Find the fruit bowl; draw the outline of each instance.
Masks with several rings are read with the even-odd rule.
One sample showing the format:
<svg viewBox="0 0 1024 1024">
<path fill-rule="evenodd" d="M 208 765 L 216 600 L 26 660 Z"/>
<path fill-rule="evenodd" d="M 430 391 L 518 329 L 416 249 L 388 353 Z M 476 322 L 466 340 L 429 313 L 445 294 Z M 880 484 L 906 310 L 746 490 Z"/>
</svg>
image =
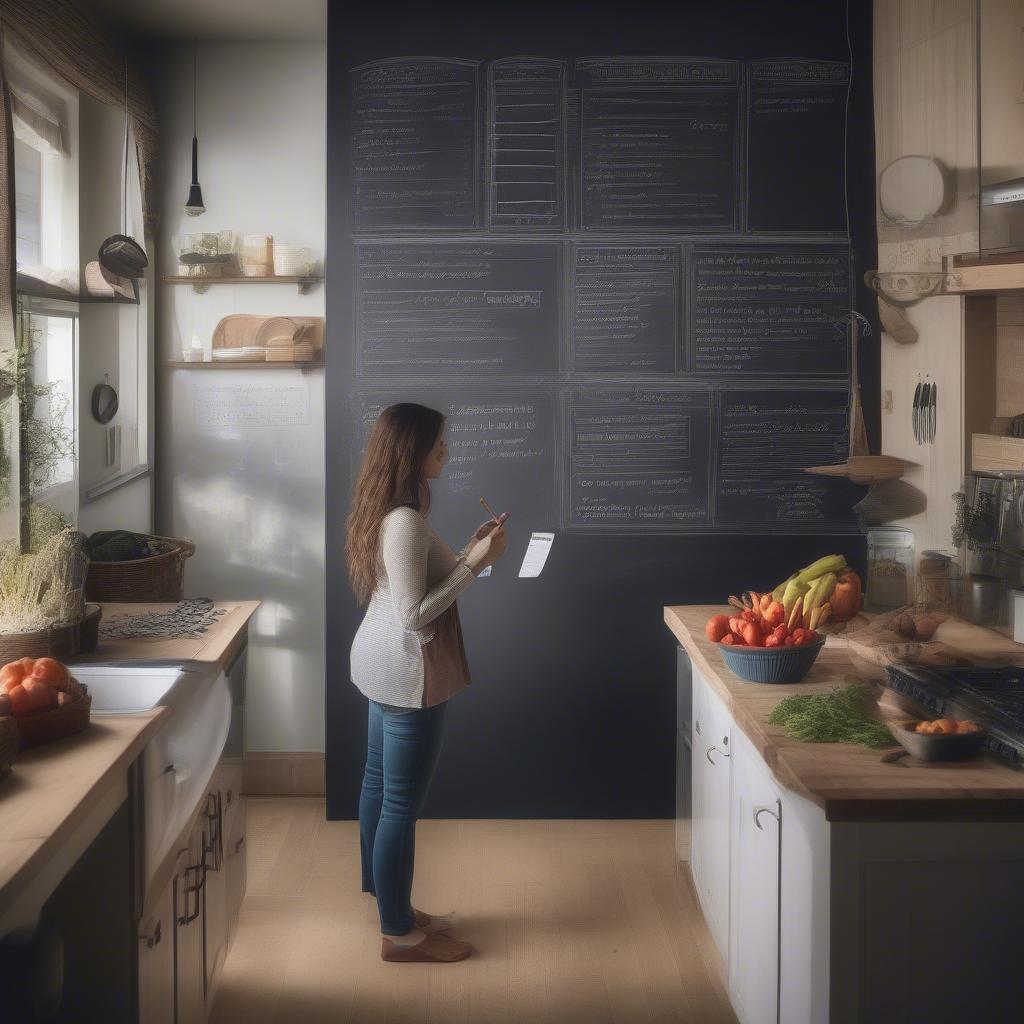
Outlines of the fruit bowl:
<svg viewBox="0 0 1024 1024">
<path fill-rule="evenodd" d="M 987 732 L 983 728 L 973 732 L 949 734 L 922 734 L 915 731 L 917 720 L 904 720 L 899 722 L 891 722 L 887 723 L 896 740 L 908 753 L 922 761 L 949 761 L 966 759 L 978 754 L 984 745 Z"/>
<path fill-rule="evenodd" d="M 785 684 L 801 682 L 808 673 L 826 641 L 824 636 L 814 642 L 800 646 L 770 648 L 738 646 L 718 643 L 725 664 L 741 679 L 754 683 Z"/>
<path fill-rule="evenodd" d="M 19 730 L 21 750 L 66 737 L 83 730 L 88 726 L 90 719 L 91 697 L 83 684 L 81 697 L 59 707 L 40 710 L 21 715 L 9 716 Z"/>
</svg>

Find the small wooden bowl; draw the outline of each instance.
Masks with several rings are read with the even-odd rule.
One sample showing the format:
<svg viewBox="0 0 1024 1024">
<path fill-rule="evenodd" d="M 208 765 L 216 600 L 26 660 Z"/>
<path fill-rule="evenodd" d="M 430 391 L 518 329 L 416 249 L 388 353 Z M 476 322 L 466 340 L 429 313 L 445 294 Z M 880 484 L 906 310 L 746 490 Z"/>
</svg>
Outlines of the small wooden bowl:
<svg viewBox="0 0 1024 1024">
<path fill-rule="evenodd" d="M 952 761 L 965 759 L 977 755 L 983 747 L 987 732 L 983 727 L 974 732 L 958 734 L 924 734 L 914 731 L 919 720 L 904 720 L 899 722 L 891 721 L 887 723 L 895 738 L 908 753 L 922 761 Z"/>
<path fill-rule="evenodd" d="M 85 684 L 81 684 L 84 692 L 79 699 L 59 707 L 34 712 L 26 715 L 10 716 L 17 726 L 20 736 L 20 749 L 24 749 L 63 738 L 83 730 L 88 726 L 90 717 L 91 699 Z"/>
<path fill-rule="evenodd" d="M 0 779 L 2 779 L 9 773 L 11 766 L 15 759 L 19 746 L 19 730 L 12 716 L 2 716 L 0 720 Z"/>
</svg>

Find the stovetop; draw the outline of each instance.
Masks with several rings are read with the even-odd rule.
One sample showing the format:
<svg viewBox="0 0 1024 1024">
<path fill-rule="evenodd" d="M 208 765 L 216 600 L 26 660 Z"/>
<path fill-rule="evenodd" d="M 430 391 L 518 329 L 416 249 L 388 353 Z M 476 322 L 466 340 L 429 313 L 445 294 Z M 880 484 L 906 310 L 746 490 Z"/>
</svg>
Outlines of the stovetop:
<svg viewBox="0 0 1024 1024">
<path fill-rule="evenodd" d="M 987 727 L 986 747 L 997 756 L 1016 764 L 1024 765 L 1024 669 L 1015 667 L 933 668 L 909 664 L 900 664 L 887 667 L 887 682 L 890 687 L 919 704 L 937 717 L 969 718 Z"/>
</svg>

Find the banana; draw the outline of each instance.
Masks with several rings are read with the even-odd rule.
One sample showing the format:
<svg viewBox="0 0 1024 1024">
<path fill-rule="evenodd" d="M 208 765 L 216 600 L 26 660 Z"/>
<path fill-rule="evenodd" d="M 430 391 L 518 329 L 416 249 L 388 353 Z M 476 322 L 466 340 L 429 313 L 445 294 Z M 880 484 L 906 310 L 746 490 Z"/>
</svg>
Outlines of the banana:
<svg viewBox="0 0 1024 1024">
<path fill-rule="evenodd" d="M 829 572 L 815 580 L 812 584 L 804 602 L 805 614 L 829 600 L 838 578 L 835 573 Z"/>
<path fill-rule="evenodd" d="M 796 601 L 802 598 L 806 593 L 808 589 L 807 585 L 794 578 L 789 583 L 784 594 L 782 602 L 785 610 L 787 621 Z"/>
<path fill-rule="evenodd" d="M 826 602 L 815 608 L 811 616 L 809 626 L 810 630 L 815 630 L 827 621 L 831 614 L 831 604 Z"/>
<path fill-rule="evenodd" d="M 823 557 L 801 570 L 797 575 L 801 582 L 808 583 L 830 572 L 840 575 L 848 568 L 844 556 L 836 554 Z"/>
<path fill-rule="evenodd" d="M 792 610 L 787 619 L 787 628 L 792 631 L 799 627 L 802 619 L 803 598 L 798 598 L 793 606 Z"/>
<path fill-rule="evenodd" d="M 798 574 L 794 573 L 784 581 L 775 587 L 772 593 L 773 600 L 782 603 L 785 592 L 788 584 L 796 579 Z"/>
</svg>

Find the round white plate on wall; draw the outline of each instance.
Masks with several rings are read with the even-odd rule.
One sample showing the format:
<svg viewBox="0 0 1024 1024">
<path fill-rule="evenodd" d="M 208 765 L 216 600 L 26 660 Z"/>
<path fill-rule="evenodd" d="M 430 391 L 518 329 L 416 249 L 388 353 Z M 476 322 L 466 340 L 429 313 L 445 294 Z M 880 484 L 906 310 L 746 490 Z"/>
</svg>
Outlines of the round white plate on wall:
<svg viewBox="0 0 1024 1024">
<path fill-rule="evenodd" d="M 946 177 L 940 164 L 934 158 L 914 155 L 897 158 L 885 167 L 879 175 L 879 201 L 882 212 L 886 218 L 893 222 L 911 226 L 922 223 L 942 211 L 947 201 Z"/>
</svg>

